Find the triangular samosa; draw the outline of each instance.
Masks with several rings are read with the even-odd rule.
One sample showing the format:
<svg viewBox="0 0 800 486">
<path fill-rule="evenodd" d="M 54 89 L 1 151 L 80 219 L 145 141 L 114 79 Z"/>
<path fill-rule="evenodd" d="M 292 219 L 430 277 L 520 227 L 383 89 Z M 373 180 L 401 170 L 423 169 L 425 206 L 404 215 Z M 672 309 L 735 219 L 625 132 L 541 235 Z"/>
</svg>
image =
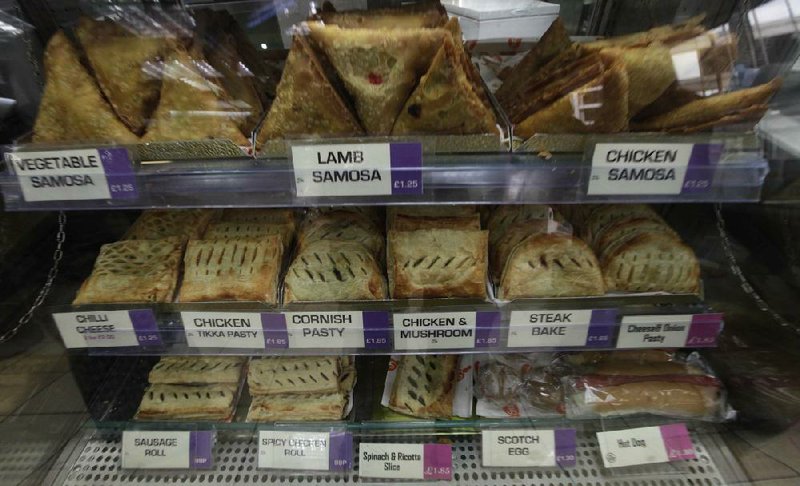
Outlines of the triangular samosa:
<svg viewBox="0 0 800 486">
<path fill-rule="evenodd" d="M 782 84 L 781 78 L 776 78 L 767 83 L 757 86 L 719 95 L 711 96 L 692 101 L 671 111 L 639 122 L 632 125 L 632 130 L 641 131 L 696 132 L 715 126 L 757 120 L 766 112 L 768 100 L 775 94 Z"/>
<path fill-rule="evenodd" d="M 623 131 L 627 128 L 628 118 L 627 114 L 628 106 L 628 81 L 624 64 L 619 57 L 603 52 L 603 56 L 606 69 L 602 74 L 583 86 L 570 92 L 552 104 L 528 117 L 514 128 L 514 134 L 527 139 L 537 133 L 613 133 Z"/>
<path fill-rule="evenodd" d="M 512 101 L 530 80 L 535 76 L 538 71 L 572 44 L 568 34 L 560 18 L 556 18 L 534 47 L 527 53 L 517 65 L 512 68 L 509 74 L 495 94 L 498 101 L 502 104 Z"/>
<path fill-rule="evenodd" d="M 277 95 L 262 126 L 258 135 L 258 142 L 262 143 L 269 139 L 300 135 L 331 136 L 346 136 L 363 134 L 363 130 L 348 106 L 326 76 L 318 58 L 306 39 L 300 36 L 295 36 L 277 91 Z"/>
<path fill-rule="evenodd" d="M 434 58 L 428 71 L 421 79 L 420 83 L 411 95 L 397 118 L 392 134 L 399 135 L 418 133 L 441 134 L 471 134 L 496 132 L 496 127 L 493 113 L 473 90 L 460 59 L 458 50 L 450 36 L 445 36 L 443 44 Z"/>
<path fill-rule="evenodd" d="M 139 138 L 133 133 L 119 120 L 101 94 L 95 82 L 81 63 L 78 52 L 62 31 L 58 31 L 51 38 L 46 49 L 44 62 L 46 83 L 34 128 L 33 142 L 40 143 L 75 142 L 104 142 L 135 143 Z"/>
<path fill-rule="evenodd" d="M 238 112 L 224 100 L 228 97 L 222 88 L 206 79 L 198 68 L 196 63 L 204 63 L 205 59 L 193 59 L 189 53 L 182 49 L 174 49 L 164 62 L 162 87 L 160 101 L 144 137 L 144 142 L 195 140 L 212 138 L 217 139 L 228 139 L 241 146 L 249 145 L 248 139 L 244 136 L 238 127 L 237 121 Z"/>
<path fill-rule="evenodd" d="M 617 50 L 621 55 L 624 62 L 629 82 L 628 100 L 629 104 L 629 117 L 633 117 L 645 107 L 653 102 L 671 86 L 676 81 L 675 70 L 669 49 L 658 46 L 651 46 L 646 48 L 632 48 Z"/>
<path fill-rule="evenodd" d="M 148 119 L 158 99 L 161 82 L 157 74 L 157 68 L 171 42 L 168 38 L 148 35 L 134 35 L 116 23 L 109 21 L 96 21 L 85 17 L 80 19 L 76 32 L 78 38 L 95 74 L 100 87 L 121 120 L 133 131 L 139 134 L 143 133 Z"/>
<path fill-rule="evenodd" d="M 389 134 L 399 112 L 422 74 L 426 71 L 444 36 L 449 34 L 445 29 L 378 30 L 374 29 L 344 29 L 334 26 L 328 27 L 313 22 L 308 24 L 312 38 L 322 49 L 338 73 L 355 102 L 356 110 L 368 134 Z"/>
</svg>

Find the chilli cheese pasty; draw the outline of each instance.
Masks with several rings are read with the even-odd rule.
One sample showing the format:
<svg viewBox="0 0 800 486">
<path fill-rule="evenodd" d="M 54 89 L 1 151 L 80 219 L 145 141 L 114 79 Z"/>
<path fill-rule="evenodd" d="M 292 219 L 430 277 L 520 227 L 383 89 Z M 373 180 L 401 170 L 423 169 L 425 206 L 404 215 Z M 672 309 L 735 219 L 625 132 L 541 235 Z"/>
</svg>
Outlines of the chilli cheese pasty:
<svg viewBox="0 0 800 486">
<path fill-rule="evenodd" d="M 275 304 L 278 298 L 278 282 L 283 253 L 283 245 L 278 234 L 258 239 L 192 240 L 188 242 L 184 259 L 184 274 L 179 295 L 180 302 L 194 302 L 227 300 L 246 301 L 258 301 Z"/>
<path fill-rule="evenodd" d="M 578 238 L 561 234 L 533 234 L 515 246 L 507 258 L 500 281 L 499 290 L 499 297 L 503 299 L 511 299 L 529 297 L 564 297 L 602 295 L 604 291 L 603 277 L 598 261 L 588 245 Z"/>
<path fill-rule="evenodd" d="M 412 231 L 389 231 L 388 240 L 387 263 L 391 296 L 396 299 L 442 297 L 485 298 L 488 272 L 488 232 L 478 230 L 427 229 Z"/>
<path fill-rule="evenodd" d="M 386 298 L 386 284 L 378 264 L 370 251 L 358 242 L 320 240 L 310 244 L 297 254 L 286 272 L 284 287 L 284 302 L 359 300 L 381 300 Z"/>
<path fill-rule="evenodd" d="M 94 303 L 137 302 L 171 302 L 177 280 L 183 243 L 178 237 L 156 240 L 124 240 L 102 246 L 91 274 L 83 283 L 73 303 L 75 305 Z"/>
<path fill-rule="evenodd" d="M 182 240 L 194 239 L 199 238 L 214 215 L 214 211 L 199 209 L 190 210 L 150 210 L 144 211 L 129 229 L 124 239 L 137 240 L 161 239 L 171 237 L 178 237 Z"/>
</svg>

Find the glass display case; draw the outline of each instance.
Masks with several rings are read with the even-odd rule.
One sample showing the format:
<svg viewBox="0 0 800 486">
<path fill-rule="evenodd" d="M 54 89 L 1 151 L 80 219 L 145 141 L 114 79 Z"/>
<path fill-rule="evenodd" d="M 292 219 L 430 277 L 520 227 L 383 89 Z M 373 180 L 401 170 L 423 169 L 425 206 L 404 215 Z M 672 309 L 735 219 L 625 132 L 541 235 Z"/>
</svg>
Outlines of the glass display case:
<svg viewBox="0 0 800 486">
<path fill-rule="evenodd" d="M 797 2 L 466 1 L 170 2 L 36 0 L 0 3 L 2 163 L 0 229 L 0 481 L 4 484 L 228 484 L 427 483 L 537 485 L 657 485 L 794 484 L 799 481 L 798 276 L 796 178 L 798 14 Z"/>
</svg>

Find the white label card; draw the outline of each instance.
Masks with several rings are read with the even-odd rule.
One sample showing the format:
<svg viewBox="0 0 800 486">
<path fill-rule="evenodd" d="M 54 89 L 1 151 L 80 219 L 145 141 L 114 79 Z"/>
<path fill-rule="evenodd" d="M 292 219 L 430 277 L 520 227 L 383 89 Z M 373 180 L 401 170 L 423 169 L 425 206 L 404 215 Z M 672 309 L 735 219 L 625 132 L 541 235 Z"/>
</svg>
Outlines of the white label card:
<svg viewBox="0 0 800 486">
<path fill-rule="evenodd" d="M 622 317 L 616 348 L 668 348 L 685 346 L 692 322 L 692 315 L 634 315 Z"/>
<path fill-rule="evenodd" d="M 185 469 L 190 468 L 190 431 L 123 431 L 122 440 L 122 468 L 129 469 Z"/>
<path fill-rule="evenodd" d="M 557 311 L 511 311 L 508 346 L 513 347 L 581 347 L 586 345 L 592 314 L 592 310 L 562 310 Z"/>
<path fill-rule="evenodd" d="M 687 427 L 681 423 L 674 423 L 665 425 L 614 431 L 598 432 L 597 436 L 604 465 L 609 468 L 622 467 L 645 464 L 696 459 L 696 453 Z"/>
<path fill-rule="evenodd" d="M 291 147 L 297 193 L 297 197 L 389 195 L 392 191 L 390 144 L 370 143 L 364 144 L 297 145 Z"/>
<path fill-rule="evenodd" d="M 666 143 L 599 143 L 595 146 L 592 158 L 592 170 L 587 195 L 681 194 L 686 173 L 695 144 L 679 143 L 674 144 Z"/>
<path fill-rule="evenodd" d="M 454 349 L 466 349 L 475 347 L 476 325 L 477 316 L 475 312 L 451 312 L 447 313 L 393 313 L 394 349 L 399 350 Z"/>
<path fill-rule="evenodd" d="M 329 467 L 330 434 L 326 432 L 293 432 L 271 431 L 260 431 L 258 447 L 258 468 L 309 470 L 327 471 Z"/>
<path fill-rule="evenodd" d="M 362 311 L 350 312 L 330 311 L 332 312 L 284 312 L 290 348 L 333 348 L 337 349 L 348 348 L 364 348 L 363 317 Z"/>
<path fill-rule="evenodd" d="M 379 478 L 418 479 L 424 479 L 424 464 L 423 460 L 424 448 L 423 444 L 378 444 L 362 443 L 360 447 L 359 460 L 359 472 L 362 477 Z"/>
<path fill-rule="evenodd" d="M 261 314 L 257 313 L 233 312 L 181 312 L 181 317 L 189 347 L 232 348 L 264 349 L 265 345 Z"/>
<path fill-rule="evenodd" d="M 556 467 L 555 434 L 553 430 L 543 430 L 539 431 L 527 429 L 519 429 L 515 430 L 482 430 L 482 461 L 484 467 Z"/>
<path fill-rule="evenodd" d="M 138 346 L 139 344 L 129 311 L 125 310 L 118 311 L 96 311 L 61 313 L 53 313 L 53 317 L 66 348 L 109 347 L 119 347 Z"/>
</svg>

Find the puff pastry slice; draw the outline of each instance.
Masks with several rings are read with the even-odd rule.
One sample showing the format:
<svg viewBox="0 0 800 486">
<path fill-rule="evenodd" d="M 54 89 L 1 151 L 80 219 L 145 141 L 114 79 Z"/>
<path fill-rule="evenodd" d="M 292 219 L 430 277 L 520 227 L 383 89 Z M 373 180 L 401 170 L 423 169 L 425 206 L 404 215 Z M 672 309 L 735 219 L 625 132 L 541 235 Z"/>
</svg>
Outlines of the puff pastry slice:
<svg viewBox="0 0 800 486">
<path fill-rule="evenodd" d="M 296 421 L 306 421 L 339 420 L 343 417 L 347 402 L 346 394 L 342 393 L 330 393 L 326 394 L 274 395 L 254 395 L 247 416 L 246 422 Z"/>
<path fill-rule="evenodd" d="M 601 262 L 607 290 L 638 292 L 659 291 L 677 293 L 699 293 L 700 266 L 692 249 L 670 234 L 662 232 L 647 232 L 633 236 L 620 245 L 612 252 L 602 258 Z"/>
<path fill-rule="evenodd" d="M 199 238 L 214 215 L 214 211 L 198 209 L 191 210 L 148 210 L 143 212 L 130 228 L 124 239 L 135 240 L 160 239 L 171 237 L 179 237 L 183 240 Z"/>
<path fill-rule="evenodd" d="M 151 370 L 147 380 L 152 384 L 212 384 L 217 383 L 238 384 L 241 378 L 242 370 L 247 358 L 220 356 L 197 357 L 191 356 L 164 356 Z"/>
<path fill-rule="evenodd" d="M 461 217 L 470 217 L 478 212 L 474 205 L 414 205 L 412 206 L 395 206 L 387 208 L 387 218 L 390 220 L 398 215 L 414 217 L 429 217 L 438 218 Z"/>
<path fill-rule="evenodd" d="M 255 359 L 251 361 L 248 370 L 248 383 L 251 395 L 298 394 L 314 393 L 321 394 L 338 392 L 340 372 L 339 363 L 336 357 L 283 357 L 275 358 L 269 358 Z"/>
<path fill-rule="evenodd" d="M 203 234 L 202 239 L 207 240 L 259 239 L 267 239 L 271 236 L 278 236 L 286 249 L 291 243 L 294 233 L 294 222 L 281 223 L 257 222 L 243 220 L 241 221 L 220 221 L 209 224 L 206 230 Z"/>
<path fill-rule="evenodd" d="M 137 413 L 134 419 L 141 420 L 195 420 L 230 421 L 234 411 L 234 404 L 237 393 L 237 386 L 230 384 L 217 384 L 200 386 L 153 384 L 146 389 Z"/>
<path fill-rule="evenodd" d="M 535 234 L 525 239 L 513 249 L 507 260 L 501 277 L 498 296 L 504 299 L 511 299 L 529 297 L 554 297 L 602 295 L 605 290 L 600 266 L 594 254 L 586 243 L 575 237 L 559 234 Z"/>
<path fill-rule="evenodd" d="M 490 271 L 494 282 L 499 282 L 500 278 L 509 256 L 514 249 L 523 241 L 532 235 L 537 234 L 546 234 L 548 231 L 548 224 L 547 220 L 530 220 L 508 229 L 501 233 L 501 237 L 491 241 L 492 233 L 490 233 Z"/>
<path fill-rule="evenodd" d="M 457 374 L 458 356 L 452 355 L 439 356 L 419 355 L 401 357 L 388 406 L 391 410 L 408 415 L 424 418 L 447 418 L 452 416 L 453 408 L 453 399 Z"/>
<path fill-rule="evenodd" d="M 184 275 L 179 294 L 179 301 L 184 302 L 213 301 L 220 300 L 259 301 L 273 304 L 277 302 L 279 276 L 282 260 L 283 246 L 278 234 L 258 239 L 198 240 L 189 240 L 184 259 Z"/>
<path fill-rule="evenodd" d="M 454 297 L 477 298 L 486 298 L 486 282 L 488 274 L 488 231 L 470 230 L 430 229 L 413 231 L 390 231 L 388 237 L 388 264 L 390 292 L 393 298 Z"/>
<path fill-rule="evenodd" d="M 309 244 L 295 258 L 287 270 L 284 285 L 284 302 L 311 301 L 369 300 L 378 300 L 386 298 L 386 285 L 381 271 L 372 254 L 362 245 L 356 242 L 320 240 Z"/>
<path fill-rule="evenodd" d="M 549 205 L 502 205 L 493 209 L 490 214 L 487 221 L 487 228 L 490 233 L 490 245 L 493 245 L 502 238 L 507 230 L 524 224 L 538 227 L 544 227 L 546 232 L 548 220 L 556 218 L 557 214 Z"/>
<path fill-rule="evenodd" d="M 662 232 L 680 240 L 679 236 L 666 224 L 662 221 L 653 219 L 643 218 L 624 218 L 611 224 L 607 225 L 597 238 L 596 248 L 598 248 L 598 258 L 602 259 L 605 256 L 612 253 L 621 245 L 631 238 L 638 234 L 649 232 Z"/>
<path fill-rule="evenodd" d="M 481 222 L 479 213 L 468 216 L 450 217 L 415 217 L 395 214 L 388 222 L 388 228 L 399 231 L 411 231 L 421 229 L 456 229 L 477 230 L 481 230 Z"/>
<path fill-rule="evenodd" d="M 128 302 L 171 302 L 177 280 L 183 243 L 175 237 L 160 240 L 125 240 L 102 246 L 92 272 L 80 289 L 72 304 Z"/>
<path fill-rule="evenodd" d="M 315 218 L 303 226 L 298 237 L 298 251 L 302 252 L 310 245 L 318 241 L 338 241 L 359 243 L 369 250 L 375 257 L 377 261 L 382 261 L 384 250 L 384 238 L 381 231 L 366 217 L 353 212 L 341 212 L 333 211 Z"/>
<path fill-rule="evenodd" d="M 584 239 L 594 246 L 596 241 L 605 227 L 613 224 L 617 221 L 624 218 L 644 218 L 659 221 L 664 221 L 652 208 L 646 205 L 638 204 L 623 205 L 621 204 L 614 204 L 612 205 L 604 205 L 598 206 L 591 211 L 586 218 L 582 231 Z"/>
</svg>

